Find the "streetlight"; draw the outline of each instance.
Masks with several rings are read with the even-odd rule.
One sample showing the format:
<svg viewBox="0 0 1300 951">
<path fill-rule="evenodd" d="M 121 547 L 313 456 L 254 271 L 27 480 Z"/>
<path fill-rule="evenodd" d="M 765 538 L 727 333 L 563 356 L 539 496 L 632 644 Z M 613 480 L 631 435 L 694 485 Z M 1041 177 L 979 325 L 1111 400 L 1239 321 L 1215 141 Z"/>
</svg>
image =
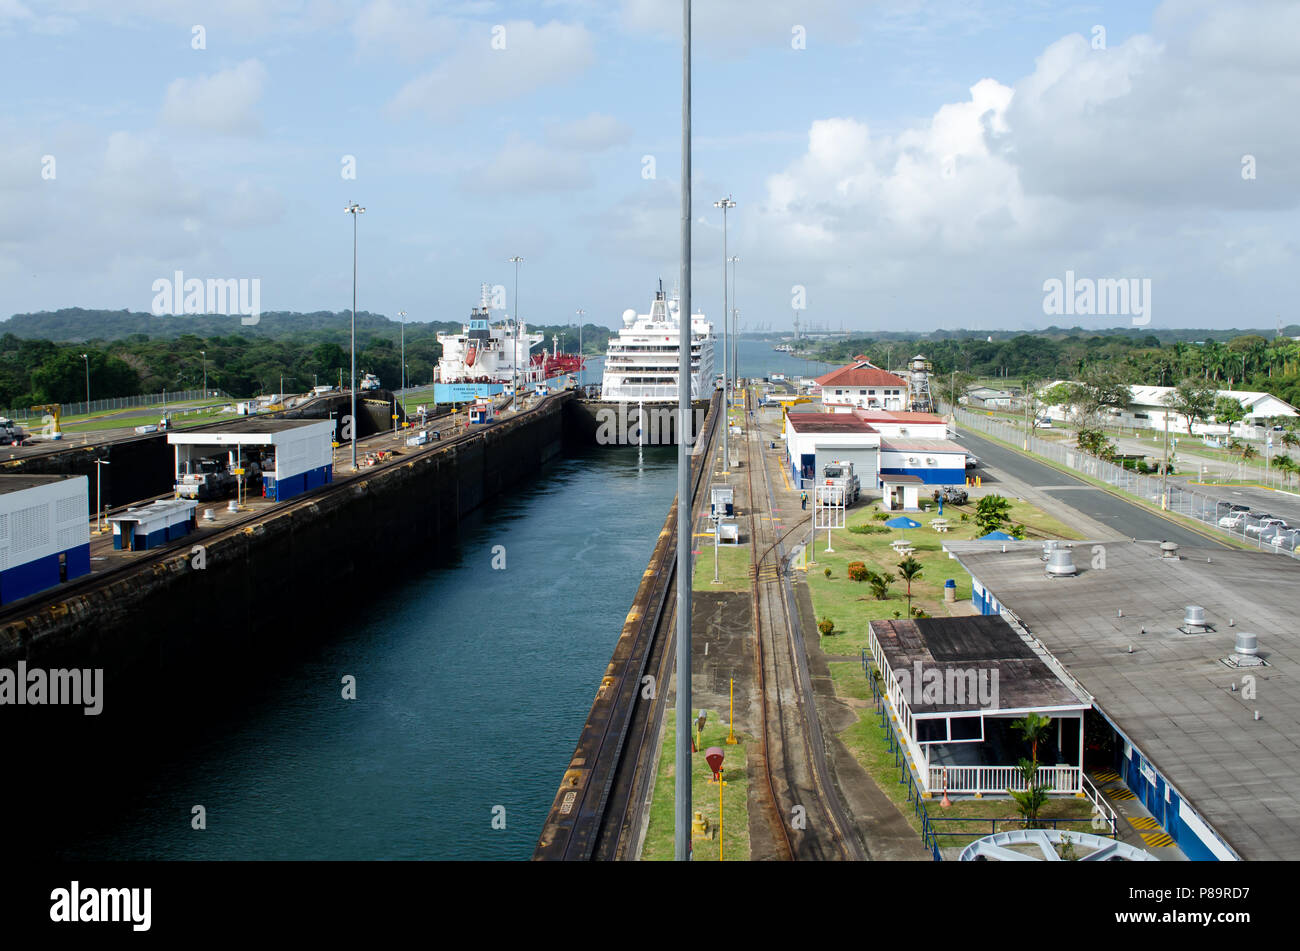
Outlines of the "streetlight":
<svg viewBox="0 0 1300 951">
<path fill-rule="evenodd" d="M 356 407 L 356 351 L 355 342 L 357 271 L 357 216 L 365 212 L 365 208 L 360 206 L 355 201 L 350 201 L 344 212 L 353 215 L 354 227 L 353 285 L 353 303 L 351 317 L 351 374 L 350 381 L 351 403 L 351 451 L 353 472 L 357 470 L 357 447 L 356 432 L 357 428 Z"/>
<path fill-rule="evenodd" d="M 693 523 L 689 514 L 691 502 L 690 459 L 687 442 L 692 413 L 690 377 L 691 370 L 692 254 L 691 49 L 691 0 L 683 0 L 681 176 L 680 195 L 680 237 L 681 313 L 685 315 L 679 322 L 679 345 L 677 495 L 678 501 L 676 568 L 679 579 L 692 577 L 691 562 Z M 692 803 L 690 742 L 692 645 L 691 641 L 692 593 L 690 584 L 678 584 L 676 620 L 676 731 L 674 802 L 674 859 L 689 862 Z"/>
<path fill-rule="evenodd" d="M 727 217 L 727 210 L 737 205 L 731 197 L 727 197 L 714 202 L 714 207 L 722 208 L 724 223 L 724 265 L 723 269 L 724 283 L 724 296 L 723 319 L 724 341 L 723 353 L 724 357 L 724 417 L 723 421 L 724 451 L 724 473 L 729 472 L 730 462 L 728 433 L 730 427 L 729 410 L 730 400 L 728 355 L 729 345 L 727 328 L 728 324 L 727 259 L 726 255 Z M 691 319 L 689 312 L 684 317 L 688 324 Z"/>
<path fill-rule="evenodd" d="M 738 364 L 738 310 L 735 305 L 736 264 L 741 260 L 739 256 L 733 256 L 728 259 L 732 266 L 731 285 L 731 310 L 730 314 L 732 319 L 732 362 L 731 367 L 732 373 L 737 380 L 739 379 Z"/>
<path fill-rule="evenodd" d="M 81 356 L 85 362 L 86 372 L 86 411 L 88 415 L 90 411 L 90 379 L 88 358 L 88 354 L 83 353 Z"/>
<path fill-rule="evenodd" d="M 101 523 L 102 502 L 101 493 L 101 480 L 100 475 L 102 471 L 101 466 L 111 464 L 108 460 L 100 459 L 96 459 L 95 461 L 97 475 L 96 484 L 97 517 L 96 534 L 102 534 Z"/>
<path fill-rule="evenodd" d="M 583 351 L 582 342 L 583 318 L 587 312 L 583 309 L 579 308 L 576 312 L 578 320 L 579 338 L 579 346 L 578 353 L 580 357 Z"/>
<path fill-rule="evenodd" d="M 515 314 L 514 323 L 514 349 L 513 370 L 514 378 L 512 398 L 512 412 L 517 412 L 519 345 L 519 335 L 520 331 L 519 316 L 518 285 L 518 272 L 519 264 L 523 263 L 523 258 L 519 256 L 514 256 L 507 261 L 515 265 L 515 284 L 514 307 Z"/>
<path fill-rule="evenodd" d="M 203 374 L 203 384 L 204 398 L 207 399 L 206 376 L 206 350 L 201 350 Z"/>
<path fill-rule="evenodd" d="M 404 393 L 406 376 L 405 373 L 404 342 L 404 319 L 407 312 L 403 310 L 399 310 L 399 318 L 401 318 L 401 359 L 402 363 L 401 384 L 400 388 Z"/>
</svg>

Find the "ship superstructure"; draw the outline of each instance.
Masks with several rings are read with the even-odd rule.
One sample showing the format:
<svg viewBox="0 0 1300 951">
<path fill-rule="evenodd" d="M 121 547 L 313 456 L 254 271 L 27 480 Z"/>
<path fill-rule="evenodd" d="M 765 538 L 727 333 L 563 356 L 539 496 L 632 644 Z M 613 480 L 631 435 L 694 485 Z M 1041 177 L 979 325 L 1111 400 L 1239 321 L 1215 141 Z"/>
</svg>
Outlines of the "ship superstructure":
<svg viewBox="0 0 1300 951">
<path fill-rule="evenodd" d="M 604 365 L 602 399 L 609 401 L 644 402 L 672 402 L 679 398 L 680 302 L 676 295 L 667 299 L 661 281 L 648 314 L 638 314 L 631 308 L 623 313 L 623 328 L 610 341 Z M 713 329 L 702 313 L 691 315 L 691 400 L 708 399 L 715 386 Z"/>
</svg>

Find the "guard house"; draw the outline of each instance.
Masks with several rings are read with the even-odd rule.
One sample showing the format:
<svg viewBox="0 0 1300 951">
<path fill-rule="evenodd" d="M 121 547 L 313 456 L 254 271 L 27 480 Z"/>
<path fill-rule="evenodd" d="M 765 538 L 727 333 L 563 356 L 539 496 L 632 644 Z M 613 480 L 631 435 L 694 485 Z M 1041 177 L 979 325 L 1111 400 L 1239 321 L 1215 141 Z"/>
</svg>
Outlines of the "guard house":
<svg viewBox="0 0 1300 951">
<path fill-rule="evenodd" d="M 1031 712 L 1051 719 L 1047 737 L 1039 742 L 1037 780 L 1052 794 L 1097 795 L 1087 783 L 1082 766 L 1085 712 L 1092 704 L 1078 695 L 1002 617 L 993 616 L 883 620 L 869 623 L 869 653 L 882 678 L 883 700 L 912 759 L 924 792 L 1005 796 L 1008 789 L 1023 790 L 1027 787 L 1017 763 L 1030 754 L 1011 724 Z"/>
<path fill-rule="evenodd" d="M 491 422 L 495 415 L 494 405 L 490 402 L 479 402 L 472 405 L 469 410 L 469 424 L 485 424 Z"/>
<path fill-rule="evenodd" d="M 84 476 L 38 475 L 0 475 L 0 604 L 5 604 L 90 573 L 88 479 Z"/>
<path fill-rule="evenodd" d="M 886 511 L 918 511 L 920 490 L 924 483 L 922 478 L 918 475 L 904 472 L 897 474 L 880 475 L 882 490 L 881 506 Z"/>
<path fill-rule="evenodd" d="M 250 463 L 257 462 L 261 467 L 263 493 L 269 500 L 282 501 L 333 481 L 333 420 L 251 419 L 232 423 L 220 430 L 173 432 L 168 434 L 168 442 L 175 447 L 175 481 L 180 482 L 183 464 L 223 453 L 232 471 L 248 468 Z"/>
<path fill-rule="evenodd" d="M 115 550 L 142 551 L 151 549 L 189 534 L 196 527 L 195 514 L 197 503 L 191 500 L 173 499 L 156 501 L 147 506 L 129 507 L 126 512 L 108 519 L 113 529 L 113 546 Z"/>
</svg>

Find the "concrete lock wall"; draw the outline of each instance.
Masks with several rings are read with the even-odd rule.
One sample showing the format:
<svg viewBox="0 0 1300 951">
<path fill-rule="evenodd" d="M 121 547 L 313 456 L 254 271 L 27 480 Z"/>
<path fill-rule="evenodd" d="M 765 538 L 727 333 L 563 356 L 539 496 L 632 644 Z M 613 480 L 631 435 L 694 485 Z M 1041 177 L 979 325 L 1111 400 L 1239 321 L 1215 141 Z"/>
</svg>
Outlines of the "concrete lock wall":
<svg viewBox="0 0 1300 951">
<path fill-rule="evenodd" d="M 0 625 L 0 667 L 24 658 L 31 667 L 104 666 L 106 690 L 148 696 L 147 681 L 165 673 L 170 686 L 229 672 L 231 664 L 255 662 L 260 653 L 311 633 L 303 627 L 313 617 L 327 615 L 350 590 L 363 605 L 367 582 L 401 576 L 404 560 L 427 556 L 454 541 L 461 518 L 488 499 L 529 478 L 560 451 L 563 440 L 563 404 L 569 397 L 560 397 L 524 417 L 499 422 L 469 440 L 318 495 L 308 505 L 268 515 L 254 526 L 203 543 L 206 568 L 195 570 L 189 548 L 107 587 L 72 595 L 58 607 Z"/>
</svg>

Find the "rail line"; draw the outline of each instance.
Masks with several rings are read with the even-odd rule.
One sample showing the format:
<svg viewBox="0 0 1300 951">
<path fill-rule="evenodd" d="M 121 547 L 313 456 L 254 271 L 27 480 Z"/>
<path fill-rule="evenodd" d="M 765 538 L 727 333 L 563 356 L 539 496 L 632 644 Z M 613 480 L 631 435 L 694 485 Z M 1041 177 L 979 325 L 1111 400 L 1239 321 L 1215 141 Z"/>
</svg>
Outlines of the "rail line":
<svg viewBox="0 0 1300 951">
<path fill-rule="evenodd" d="M 616 647 L 535 849 L 533 860 L 616 860 L 633 858 L 652 771 L 645 768 L 645 755 L 657 753 L 658 745 L 652 741 L 662 718 L 675 646 L 676 534 L 681 500 L 674 501 Z M 715 394 L 702 436 L 703 448 L 695 454 L 687 516 L 693 523 L 704 477 L 711 469 L 720 406 L 719 395 Z"/>
<path fill-rule="evenodd" d="M 283 503 L 241 516 L 223 524 L 210 534 L 201 536 L 191 534 L 177 541 L 143 553 L 124 564 L 91 573 L 25 599 L 11 603 L 0 610 L 0 625 L 36 615 L 57 606 L 71 598 L 101 590 L 139 571 L 144 567 L 164 561 L 183 551 L 188 553 L 199 540 L 210 541 L 221 538 L 261 521 L 318 504 L 322 494 L 366 481 L 387 470 L 388 465 L 380 468 L 363 470 L 336 478 L 326 486 L 310 491 Z M 478 438 L 484 430 L 478 429 L 440 440 L 401 456 L 400 464 L 409 464 L 448 448 Z M 557 394 L 540 399 L 534 406 L 519 412 L 515 418 L 521 418 L 542 408 L 548 402 L 564 395 Z M 379 433 L 357 439 L 359 444 Z M 171 498 L 173 493 L 165 493 L 159 498 Z"/>
<path fill-rule="evenodd" d="M 758 515 L 754 468 L 759 467 L 769 512 L 775 512 L 770 476 L 756 425 L 749 425 L 749 461 L 747 465 L 751 529 L 751 593 L 754 624 L 754 648 L 760 704 L 761 734 L 760 764 L 764 775 L 769 820 L 779 831 L 777 842 L 789 860 L 859 860 L 867 857 L 829 777 L 823 737 L 813 699 L 811 681 L 785 571 L 788 563 L 780 548 L 785 540 L 803 528 L 802 524 L 777 535 L 771 521 L 765 525 Z M 746 389 L 746 410 L 752 409 L 752 392 Z M 792 695 L 796 703 L 782 701 Z"/>
</svg>

